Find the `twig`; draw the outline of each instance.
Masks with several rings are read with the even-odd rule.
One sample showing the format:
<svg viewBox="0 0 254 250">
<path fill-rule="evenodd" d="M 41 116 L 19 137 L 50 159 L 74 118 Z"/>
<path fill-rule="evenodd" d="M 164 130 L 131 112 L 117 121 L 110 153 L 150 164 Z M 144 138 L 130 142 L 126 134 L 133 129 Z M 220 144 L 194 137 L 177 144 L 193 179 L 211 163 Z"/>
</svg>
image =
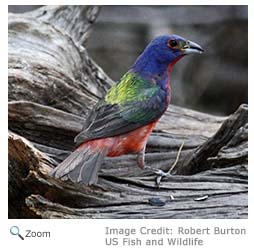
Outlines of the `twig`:
<svg viewBox="0 0 254 250">
<path fill-rule="evenodd" d="M 162 178 L 166 176 L 170 176 L 171 175 L 171 171 L 174 169 L 178 162 L 180 155 L 181 152 L 184 145 L 184 139 L 179 149 L 175 160 L 173 164 L 167 172 L 165 172 L 159 169 L 160 170 L 156 169 L 154 172 L 159 176 L 157 176 L 155 181 L 157 186 L 158 187 L 159 187 L 161 182 Z"/>
<path fill-rule="evenodd" d="M 185 142 L 184 139 L 179 149 L 175 160 L 173 164 L 170 168 L 168 172 L 167 173 L 167 174 L 171 174 L 172 170 L 174 169 L 177 164 L 179 160 L 180 154 L 184 145 Z"/>
</svg>

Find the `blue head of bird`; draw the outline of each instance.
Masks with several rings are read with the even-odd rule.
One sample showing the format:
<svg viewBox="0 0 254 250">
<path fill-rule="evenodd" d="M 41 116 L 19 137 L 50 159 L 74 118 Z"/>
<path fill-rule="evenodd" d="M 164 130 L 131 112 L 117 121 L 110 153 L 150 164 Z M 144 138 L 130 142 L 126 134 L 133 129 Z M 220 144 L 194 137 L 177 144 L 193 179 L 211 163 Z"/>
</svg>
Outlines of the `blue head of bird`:
<svg viewBox="0 0 254 250">
<path fill-rule="evenodd" d="M 203 48 L 199 44 L 195 43 L 177 35 L 163 35 L 157 37 L 153 40 L 150 43 L 145 49 L 143 53 L 139 56 L 132 68 L 133 71 L 137 73 L 146 78 L 148 78 L 156 74 L 162 75 L 170 70 L 167 70 L 172 67 L 176 62 L 184 56 L 190 54 L 198 53 L 199 54 L 204 52 Z"/>
</svg>

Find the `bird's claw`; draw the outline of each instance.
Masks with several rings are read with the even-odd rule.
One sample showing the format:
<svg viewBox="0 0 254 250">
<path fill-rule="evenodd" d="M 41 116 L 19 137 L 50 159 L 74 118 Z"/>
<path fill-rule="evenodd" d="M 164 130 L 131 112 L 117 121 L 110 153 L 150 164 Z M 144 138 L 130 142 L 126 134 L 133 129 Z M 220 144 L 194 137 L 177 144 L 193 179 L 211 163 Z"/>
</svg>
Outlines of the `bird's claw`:
<svg viewBox="0 0 254 250">
<path fill-rule="evenodd" d="M 155 175 L 156 174 L 159 176 L 164 177 L 168 175 L 169 174 L 159 169 L 156 169 L 155 171 Z"/>
<path fill-rule="evenodd" d="M 160 182 L 161 184 L 162 178 L 163 178 L 170 175 L 170 172 L 164 172 L 163 170 L 154 168 L 147 166 L 145 168 L 150 171 L 151 171 L 155 174 L 157 175 L 155 180 L 157 188 L 158 187 L 160 187 Z"/>
<path fill-rule="evenodd" d="M 155 171 L 155 174 L 158 175 L 155 180 L 156 184 L 156 185 L 159 189 L 160 185 L 160 184 L 162 180 L 162 178 L 167 176 L 170 174 L 167 172 L 165 172 L 159 169 Z"/>
<path fill-rule="evenodd" d="M 179 159 L 180 154 L 184 145 L 184 141 L 183 141 L 178 151 L 177 156 L 174 163 L 173 164 L 168 171 L 169 172 L 165 172 L 159 169 L 157 169 L 153 172 L 159 176 L 157 176 L 155 181 L 156 181 L 157 188 L 158 186 L 159 188 L 162 178 L 166 176 L 170 176 L 172 171 L 175 167 Z"/>
<path fill-rule="evenodd" d="M 163 176 L 157 176 L 155 180 L 157 188 L 158 187 L 159 189 L 161 181 L 162 177 Z"/>
</svg>

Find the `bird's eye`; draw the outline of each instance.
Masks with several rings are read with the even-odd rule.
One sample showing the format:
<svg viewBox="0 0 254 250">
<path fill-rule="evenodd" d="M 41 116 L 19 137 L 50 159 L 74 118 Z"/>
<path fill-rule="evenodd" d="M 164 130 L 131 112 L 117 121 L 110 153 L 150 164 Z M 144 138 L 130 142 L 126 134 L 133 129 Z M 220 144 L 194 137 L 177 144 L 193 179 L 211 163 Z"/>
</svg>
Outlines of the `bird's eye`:
<svg viewBox="0 0 254 250">
<path fill-rule="evenodd" d="M 175 48 L 178 44 L 176 40 L 170 40 L 168 43 L 168 44 L 171 48 Z"/>
</svg>

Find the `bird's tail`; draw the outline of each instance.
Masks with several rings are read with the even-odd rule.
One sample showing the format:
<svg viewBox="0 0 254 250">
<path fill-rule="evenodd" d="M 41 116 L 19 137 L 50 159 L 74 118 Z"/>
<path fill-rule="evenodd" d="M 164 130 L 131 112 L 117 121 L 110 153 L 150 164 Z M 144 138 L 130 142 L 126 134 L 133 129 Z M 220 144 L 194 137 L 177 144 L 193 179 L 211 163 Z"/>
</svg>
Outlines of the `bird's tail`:
<svg viewBox="0 0 254 250">
<path fill-rule="evenodd" d="M 69 179 L 73 182 L 80 183 L 87 185 L 91 185 L 97 182 L 98 176 L 98 172 L 100 168 L 107 153 L 107 148 L 100 149 L 99 151 L 92 150 L 89 146 L 87 147 L 83 145 L 79 147 L 72 153 L 62 162 L 55 168 L 50 172 L 51 176 L 65 180 Z"/>
</svg>

